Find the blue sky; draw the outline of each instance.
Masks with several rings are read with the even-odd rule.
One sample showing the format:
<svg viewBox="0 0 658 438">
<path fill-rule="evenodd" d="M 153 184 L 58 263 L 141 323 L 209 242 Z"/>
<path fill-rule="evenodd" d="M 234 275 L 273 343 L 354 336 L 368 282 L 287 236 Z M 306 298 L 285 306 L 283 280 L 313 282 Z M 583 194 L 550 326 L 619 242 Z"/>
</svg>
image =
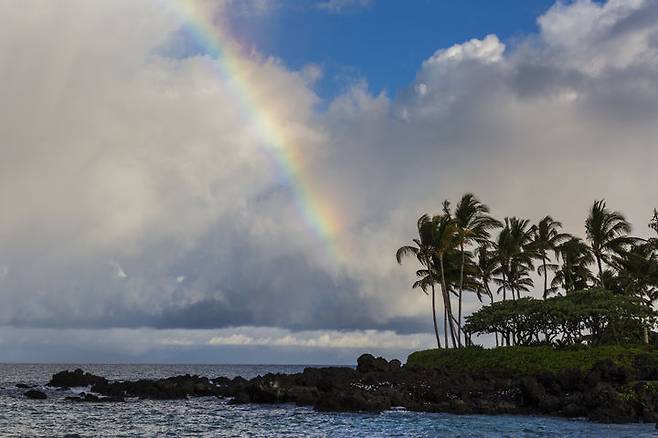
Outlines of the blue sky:
<svg viewBox="0 0 658 438">
<path fill-rule="evenodd" d="M 482 38 L 488 34 L 495 34 L 506 43 L 512 43 L 516 39 L 537 31 L 537 17 L 543 14 L 554 2 L 550 0 L 477 0 L 465 1 L 419 0 L 404 1 L 388 0 L 374 0 L 363 6 L 347 7 L 340 11 L 332 12 L 314 6 L 312 2 L 287 1 L 267 13 L 253 14 L 237 13 L 231 17 L 233 31 L 244 44 L 249 45 L 264 54 L 278 57 L 291 68 L 297 69 L 309 63 L 315 63 L 323 69 L 324 76 L 315 89 L 323 97 L 333 97 L 357 80 L 366 80 L 374 94 L 384 90 L 391 96 L 412 81 L 421 63 L 439 49 L 474 38 Z"/>
</svg>

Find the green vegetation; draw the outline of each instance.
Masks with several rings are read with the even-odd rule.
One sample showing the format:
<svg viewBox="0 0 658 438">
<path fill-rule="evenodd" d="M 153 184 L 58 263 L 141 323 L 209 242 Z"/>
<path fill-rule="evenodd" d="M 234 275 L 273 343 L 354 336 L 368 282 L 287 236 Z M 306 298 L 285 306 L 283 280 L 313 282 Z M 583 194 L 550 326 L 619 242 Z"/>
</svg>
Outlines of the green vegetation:
<svg viewBox="0 0 658 438">
<path fill-rule="evenodd" d="M 491 334 L 496 333 L 508 333 L 515 345 L 531 345 L 550 344 L 561 346 L 585 342 L 592 345 L 641 343 L 643 336 L 643 327 L 655 325 L 656 313 L 635 296 L 618 294 L 602 289 L 583 290 L 542 300 L 527 297 L 512 301 L 501 301 L 485 307 L 467 317 L 467 322 L 464 328 L 467 333 Z"/>
<path fill-rule="evenodd" d="M 463 195 L 453 211 L 449 201 L 443 201 L 441 214 L 421 216 L 417 223 L 418 236 L 411 243 L 398 249 L 396 257 L 399 264 L 407 257 L 414 257 L 421 265 L 413 286 L 430 295 L 434 329 L 438 348 L 442 349 L 437 311 L 437 294 L 443 308 L 444 347 L 462 348 L 473 344 L 473 335 L 493 335 L 497 346 L 550 344 L 558 346 L 584 344 L 591 345 L 647 343 L 657 318 L 652 305 L 658 297 L 658 213 L 655 209 L 649 224 L 652 235 L 647 238 L 631 237 L 631 226 L 620 212 L 609 210 L 604 200 L 594 201 L 585 220 L 586 240 L 562 232 L 562 224 L 547 215 L 533 225 L 530 220 L 516 217 L 506 217 L 502 222 L 490 216 L 488 207 L 471 193 Z M 474 293 L 485 307 L 464 318 L 462 314 L 464 292 Z M 537 274 L 542 280 L 541 291 L 534 288 Z M 537 300 L 526 296 L 536 291 L 544 300 Z M 455 315 L 453 300 L 458 304 Z"/>
<path fill-rule="evenodd" d="M 530 347 L 524 346 L 502 347 L 491 349 L 484 349 L 480 347 L 469 347 L 461 349 L 439 350 L 435 349 L 415 352 L 408 357 L 407 366 L 432 369 L 439 369 L 456 372 L 465 371 L 474 373 L 489 371 L 519 375 L 527 375 L 545 372 L 558 372 L 565 369 L 579 369 L 585 371 L 589 370 L 598 361 L 610 359 L 617 365 L 629 369 L 633 369 L 636 358 L 650 358 L 654 363 L 658 363 L 658 350 L 650 349 L 645 346 L 629 346 L 608 345 L 597 347 L 582 346 L 557 349 L 549 346 Z"/>
</svg>

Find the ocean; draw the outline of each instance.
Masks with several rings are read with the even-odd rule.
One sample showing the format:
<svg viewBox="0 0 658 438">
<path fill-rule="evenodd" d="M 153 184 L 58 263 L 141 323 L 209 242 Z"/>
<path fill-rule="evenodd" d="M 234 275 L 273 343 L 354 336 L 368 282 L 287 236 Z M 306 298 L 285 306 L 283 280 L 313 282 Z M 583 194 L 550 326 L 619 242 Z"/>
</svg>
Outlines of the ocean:
<svg viewBox="0 0 658 438">
<path fill-rule="evenodd" d="M 604 425 L 583 421 L 533 416 L 501 416 L 434 414 L 392 410 L 380 414 L 318 413 L 311 409 L 287 405 L 228 405 L 226 400 L 214 398 L 199 398 L 169 401 L 136 401 L 100 404 L 72 403 L 63 399 L 73 391 L 61 391 L 40 387 L 48 396 L 48 400 L 27 400 L 22 395 L 25 390 L 16 388 L 16 382 L 42 386 L 58 371 L 79 368 L 112 379 L 158 378 L 184 374 L 194 374 L 211 377 L 225 376 L 250 378 L 270 372 L 293 373 L 303 371 L 304 365 L 109 365 L 87 364 L 0 364 L 0 437 L 298 437 L 552 437 L 557 435 L 583 437 L 645 437 L 658 435 L 654 424 Z"/>
</svg>

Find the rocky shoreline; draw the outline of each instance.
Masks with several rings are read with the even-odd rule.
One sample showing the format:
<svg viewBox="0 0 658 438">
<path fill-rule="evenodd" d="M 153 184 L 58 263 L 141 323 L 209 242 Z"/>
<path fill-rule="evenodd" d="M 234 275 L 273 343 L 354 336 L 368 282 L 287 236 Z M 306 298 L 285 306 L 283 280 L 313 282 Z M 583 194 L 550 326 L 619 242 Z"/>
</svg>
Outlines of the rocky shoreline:
<svg viewBox="0 0 658 438">
<path fill-rule="evenodd" d="M 186 375 L 160 379 L 146 379 L 134 381 L 112 381 L 80 370 L 60 372 L 52 376 L 48 386 L 63 389 L 75 387 L 90 387 L 89 391 L 67 399 L 72 402 L 122 402 L 129 398 L 152 399 L 180 399 L 211 396 L 229 398 L 231 404 L 263 404 L 293 403 L 301 406 L 310 406 L 319 411 L 366 412 L 379 412 L 396 407 L 416 411 L 464 414 L 535 414 L 568 417 L 580 417 L 601 423 L 657 422 L 658 415 L 658 368 L 651 366 L 638 366 L 632 371 L 615 365 L 612 361 L 599 361 L 588 372 L 566 369 L 559 372 L 520 376 L 502 372 L 460 372 L 404 366 L 397 360 L 389 361 L 366 354 L 359 357 L 356 369 L 344 367 L 308 368 L 297 374 L 268 374 L 248 380 L 243 378 L 205 377 Z"/>
</svg>

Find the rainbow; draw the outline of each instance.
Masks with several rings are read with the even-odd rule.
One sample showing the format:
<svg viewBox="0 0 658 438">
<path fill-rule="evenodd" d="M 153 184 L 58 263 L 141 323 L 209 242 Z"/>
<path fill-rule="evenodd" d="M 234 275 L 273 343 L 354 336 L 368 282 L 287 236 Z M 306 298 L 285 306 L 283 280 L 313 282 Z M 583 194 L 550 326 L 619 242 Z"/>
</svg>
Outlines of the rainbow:
<svg viewBox="0 0 658 438">
<path fill-rule="evenodd" d="M 228 85 L 240 106 L 246 121 L 253 125 L 263 148 L 274 164 L 275 170 L 285 185 L 292 191 L 297 207 L 307 226 L 321 241 L 328 252 L 336 258 L 340 256 L 338 245 L 339 218 L 328 202 L 320 197 L 309 175 L 305 173 L 300 149 L 285 133 L 281 123 L 277 121 L 275 105 L 269 103 L 263 93 L 259 93 L 257 84 L 250 82 L 243 57 L 239 52 L 236 44 L 213 20 L 213 13 L 196 0 L 169 0 L 171 4 L 184 21 L 187 30 L 191 31 L 196 41 L 214 61 L 220 75 Z"/>
</svg>

